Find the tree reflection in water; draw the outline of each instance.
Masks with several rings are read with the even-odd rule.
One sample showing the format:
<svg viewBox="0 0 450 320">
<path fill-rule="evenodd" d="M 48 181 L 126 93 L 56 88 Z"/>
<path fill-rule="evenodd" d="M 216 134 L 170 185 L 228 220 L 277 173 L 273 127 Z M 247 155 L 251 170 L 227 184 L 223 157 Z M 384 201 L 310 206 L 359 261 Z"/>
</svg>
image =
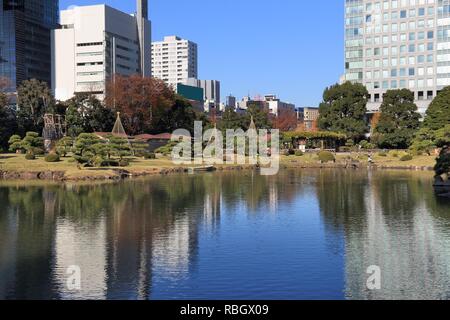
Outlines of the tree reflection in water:
<svg viewBox="0 0 450 320">
<path fill-rule="evenodd" d="M 203 261 L 201 238 L 207 236 L 220 246 L 223 235 L 221 229 L 226 223 L 229 228 L 242 219 L 255 224 L 260 222 L 276 224 L 277 231 L 284 221 L 273 219 L 287 213 L 301 218 L 305 210 L 318 210 L 328 251 L 344 257 L 342 275 L 346 287 L 335 289 L 342 292 L 342 297 L 364 299 L 415 298 L 448 298 L 450 283 L 450 216 L 449 203 L 434 196 L 428 173 L 346 171 L 342 170 L 285 171 L 274 177 L 265 177 L 253 172 L 226 173 L 156 177 L 113 184 L 81 185 L 74 184 L 26 186 L 22 184 L 4 183 L 0 188 L 0 298 L 121 299 L 152 299 L 155 288 L 174 288 L 182 280 L 199 275 Z M 380 265 L 383 273 L 383 289 L 377 292 L 369 291 L 365 288 L 366 270 L 370 265 Z M 69 265 L 79 265 L 82 270 L 82 291 L 72 292 L 66 289 L 67 269 Z M 285 258 L 293 259 L 301 266 L 303 259 L 310 258 L 288 250 Z M 286 243 L 287 248 L 296 245 L 291 243 Z M 308 223 L 305 217 L 300 223 Z"/>
</svg>

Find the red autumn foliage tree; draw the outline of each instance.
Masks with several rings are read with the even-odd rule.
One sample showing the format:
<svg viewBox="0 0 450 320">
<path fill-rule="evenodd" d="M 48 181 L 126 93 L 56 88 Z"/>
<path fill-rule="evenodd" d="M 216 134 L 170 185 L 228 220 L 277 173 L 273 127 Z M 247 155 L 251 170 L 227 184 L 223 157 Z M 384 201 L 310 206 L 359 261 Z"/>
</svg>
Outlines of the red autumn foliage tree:
<svg viewBox="0 0 450 320">
<path fill-rule="evenodd" d="M 121 119 L 127 134 L 134 135 L 146 132 L 152 132 L 153 128 L 158 127 L 156 125 L 172 106 L 175 101 L 175 92 L 161 80 L 154 78 L 145 78 L 139 75 L 135 75 L 127 77 L 116 75 L 112 81 L 108 81 L 105 101 L 107 106 L 121 113 Z"/>
<path fill-rule="evenodd" d="M 279 115 L 272 120 L 273 125 L 275 129 L 278 129 L 283 132 L 292 131 L 296 129 L 297 127 L 297 116 L 295 111 L 293 110 L 289 110 L 283 109 L 279 111 Z"/>
</svg>

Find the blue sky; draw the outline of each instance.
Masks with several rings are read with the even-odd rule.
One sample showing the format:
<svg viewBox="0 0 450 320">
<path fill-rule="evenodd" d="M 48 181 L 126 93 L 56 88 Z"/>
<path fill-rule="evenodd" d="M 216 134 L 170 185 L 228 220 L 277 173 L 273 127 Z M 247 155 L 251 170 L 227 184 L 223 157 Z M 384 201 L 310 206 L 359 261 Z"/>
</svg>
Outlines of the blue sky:
<svg viewBox="0 0 450 320">
<path fill-rule="evenodd" d="M 239 98 L 249 93 L 253 96 L 271 93 L 277 94 L 282 100 L 295 103 L 299 106 L 316 106 L 321 100 L 323 89 L 327 86 L 337 82 L 344 69 L 344 17 L 344 0 L 191 0 L 149 0 L 149 9 L 153 27 L 153 40 L 160 40 L 166 35 L 177 35 L 195 42 L 199 45 L 199 78 L 220 80 L 222 97 L 231 93 Z M 71 5 L 81 5 L 105 3 L 120 10 L 131 13 L 135 11 L 135 0 L 60 0 L 61 10 Z"/>
</svg>

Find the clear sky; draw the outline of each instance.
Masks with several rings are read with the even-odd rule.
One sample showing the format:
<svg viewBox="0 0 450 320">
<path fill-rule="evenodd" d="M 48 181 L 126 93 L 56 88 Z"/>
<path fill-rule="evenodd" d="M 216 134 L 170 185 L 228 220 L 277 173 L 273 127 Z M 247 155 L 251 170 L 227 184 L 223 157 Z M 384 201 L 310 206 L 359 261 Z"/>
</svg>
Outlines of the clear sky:
<svg viewBox="0 0 450 320">
<path fill-rule="evenodd" d="M 299 106 L 317 106 L 321 99 L 324 87 L 337 82 L 344 70 L 344 0 L 153 0 L 149 0 L 149 13 L 153 28 L 153 40 L 161 40 L 166 35 L 177 35 L 197 43 L 199 47 L 199 78 L 220 80 L 222 97 L 231 93 L 239 98 L 249 93 L 252 97 L 271 93 L 276 94 L 284 101 L 292 102 Z M 106 4 L 129 13 L 135 12 L 135 0 L 60 0 L 61 10 L 71 5 Z"/>
</svg>

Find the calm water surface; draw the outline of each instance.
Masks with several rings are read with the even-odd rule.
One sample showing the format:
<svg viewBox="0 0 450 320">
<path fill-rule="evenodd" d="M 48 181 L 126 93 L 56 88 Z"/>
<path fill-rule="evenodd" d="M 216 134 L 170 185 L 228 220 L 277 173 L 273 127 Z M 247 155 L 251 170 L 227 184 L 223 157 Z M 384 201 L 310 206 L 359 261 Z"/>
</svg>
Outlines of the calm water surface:
<svg viewBox="0 0 450 320">
<path fill-rule="evenodd" d="M 380 172 L 327 170 L 305 171 L 284 171 L 274 177 L 263 177 L 251 172 L 223 173 L 188 176 L 172 176 L 102 185 L 30 185 L 8 182 L 0 183 L 0 299 L 396 299 L 450 299 L 450 201 L 436 198 L 432 191 L 431 173 L 386 171 Z M 373 264 L 382 269 L 382 288 L 378 291 L 366 290 L 367 268 Z M 74 265 L 81 267 L 81 291 L 70 291 L 67 287 L 67 268 Z"/>
</svg>

